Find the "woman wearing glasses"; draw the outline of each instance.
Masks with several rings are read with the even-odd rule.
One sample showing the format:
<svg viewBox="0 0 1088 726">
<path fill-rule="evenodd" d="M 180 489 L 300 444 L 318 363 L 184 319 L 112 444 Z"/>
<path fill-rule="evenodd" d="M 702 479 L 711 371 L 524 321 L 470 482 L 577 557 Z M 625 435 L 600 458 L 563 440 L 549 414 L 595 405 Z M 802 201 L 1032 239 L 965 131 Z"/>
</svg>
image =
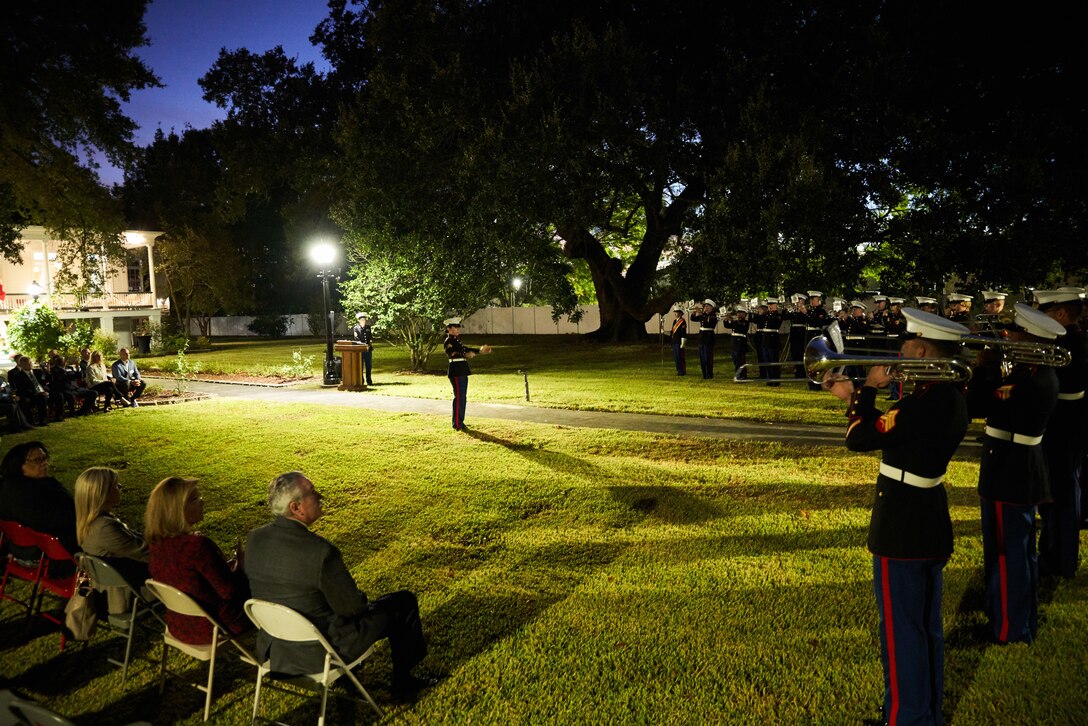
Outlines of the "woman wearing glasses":
<svg viewBox="0 0 1088 726">
<path fill-rule="evenodd" d="M 0 484 L 0 520 L 14 521 L 40 533 L 54 535 L 72 553 L 78 549 L 75 522 L 75 511 L 73 497 L 59 481 L 49 475 L 50 455 L 45 445 L 37 440 L 14 445 L 0 463 L 0 472 L 3 478 Z M 34 547 L 28 551 L 23 548 L 12 547 L 10 552 L 20 559 L 37 559 L 38 553 Z"/>
</svg>

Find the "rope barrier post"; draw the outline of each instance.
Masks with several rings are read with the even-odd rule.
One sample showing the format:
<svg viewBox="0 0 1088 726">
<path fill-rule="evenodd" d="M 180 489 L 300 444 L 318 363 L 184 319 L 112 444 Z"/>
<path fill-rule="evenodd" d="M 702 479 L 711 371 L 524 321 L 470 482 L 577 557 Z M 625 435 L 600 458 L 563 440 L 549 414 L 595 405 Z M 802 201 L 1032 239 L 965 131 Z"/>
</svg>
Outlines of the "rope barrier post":
<svg viewBox="0 0 1088 726">
<path fill-rule="evenodd" d="M 525 399 L 528 403 L 530 400 L 530 395 L 528 379 L 527 374 L 527 370 L 518 369 L 518 373 L 523 376 L 525 391 Z"/>
</svg>

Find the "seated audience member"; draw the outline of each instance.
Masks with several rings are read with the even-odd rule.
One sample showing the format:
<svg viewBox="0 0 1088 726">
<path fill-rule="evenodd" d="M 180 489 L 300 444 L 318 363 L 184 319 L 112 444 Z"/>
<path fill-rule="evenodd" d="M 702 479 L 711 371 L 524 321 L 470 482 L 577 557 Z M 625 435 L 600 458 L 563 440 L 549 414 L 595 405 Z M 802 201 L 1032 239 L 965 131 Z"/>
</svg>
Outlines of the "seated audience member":
<svg viewBox="0 0 1088 726">
<path fill-rule="evenodd" d="M 36 440 L 14 445 L 0 463 L 0 519 L 17 522 L 38 532 L 55 535 L 70 552 L 75 553 L 78 549 L 75 524 L 75 509 L 72 496 L 58 480 L 49 476 L 49 453 L 44 444 Z M 35 559 L 39 556 L 36 548 L 22 548 L 12 547 L 10 551 L 21 559 Z"/>
<path fill-rule="evenodd" d="M 14 396 L 7 379 L 0 378 L 0 416 L 5 416 L 7 421 L 7 433 L 13 434 L 34 428 L 25 417 Z"/>
<path fill-rule="evenodd" d="M 396 700 L 413 700 L 420 689 L 435 684 L 435 679 L 414 677 L 411 671 L 427 653 L 415 594 L 402 590 L 371 601 L 357 587 L 336 546 L 308 529 L 322 514 L 322 497 L 302 472 L 289 472 L 276 477 L 269 486 L 268 504 L 276 517 L 272 522 L 250 532 L 247 545 L 246 567 L 254 597 L 286 605 L 307 617 L 320 630 L 347 663 L 359 656 L 376 640 L 389 638 L 393 667 L 392 693 Z M 319 644 L 278 641 L 259 631 L 257 640 L 258 658 L 271 660 L 271 670 L 289 675 L 321 672 L 325 651 Z"/>
<path fill-rule="evenodd" d="M 104 467 L 93 467 L 82 472 L 76 480 L 74 490 L 77 538 L 84 553 L 104 558 L 135 588 L 140 587 L 149 576 L 147 563 L 149 558 L 148 548 L 143 538 L 133 532 L 111 512 L 121 502 L 121 487 L 117 471 Z M 129 609 L 128 594 L 124 588 L 110 586 L 107 590 L 110 613 L 123 613 Z"/>
<path fill-rule="evenodd" d="M 80 349 L 80 359 L 78 365 L 78 376 L 80 385 L 86 388 L 90 388 L 88 377 L 88 367 L 90 363 L 91 353 L 90 349 L 85 347 Z"/>
<path fill-rule="evenodd" d="M 102 355 L 99 351 L 94 351 L 90 356 L 86 369 L 86 386 L 97 394 L 103 395 L 105 399 L 104 410 L 110 412 L 115 393 L 124 406 L 129 405 L 127 400 L 116 392 L 113 379 L 103 362 Z"/>
<path fill-rule="evenodd" d="M 50 362 L 50 381 L 49 390 L 55 418 L 59 421 L 63 418 L 63 411 L 66 406 L 69 416 L 86 415 L 94 410 L 97 395 L 92 391 L 77 385 L 73 373 L 67 370 L 63 358 L 58 355 L 52 358 Z M 77 413 L 76 406 L 78 401 L 79 408 Z"/>
<path fill-rule="evenodd" d="M 44 425 L 48 423 L 48 392 L 35 375 L 30 358 L 26 356 L 19 356 L 16 368 L 9 371 L 8 380 L 17 398 L 19 406 L 25 418 L 33 424 Z M 35 410 L 38 414 L 36 422 L 34 415 Z"/>
<path fill-rule="evenodd" d="M 112 373 L 115 385 L 119 393 L 118 397 L 124 399 L 133 407 L 138 407 L 137 399 L 144 391 L 146 384 L 142 379 L 135 362 L 131 359 L 127 348 L 122 348 L 118 351 L 119 359 L 112 364 Z"/>
<path fill-rule="evenodd" d="M 181 590 L 198 602 L 232 634 L 237 635 L 253 627 L 242 609 L 249 595 L 249 589 L 239 556 L 228 562 L 212 540 L 191 529 L 203 519 L 204 504 L 195 479 L 171 477 L 161 481 L 152 491 L 147 504 L 145 520 L 145 536 L 149 544 L 149 566 L 151 577 Z M 208 644 L 212 637 L 212 626 L 206 619 L 168 612 L 166 618 L 170 633 L 181 641 L 193 644 Z"/>
</svg>

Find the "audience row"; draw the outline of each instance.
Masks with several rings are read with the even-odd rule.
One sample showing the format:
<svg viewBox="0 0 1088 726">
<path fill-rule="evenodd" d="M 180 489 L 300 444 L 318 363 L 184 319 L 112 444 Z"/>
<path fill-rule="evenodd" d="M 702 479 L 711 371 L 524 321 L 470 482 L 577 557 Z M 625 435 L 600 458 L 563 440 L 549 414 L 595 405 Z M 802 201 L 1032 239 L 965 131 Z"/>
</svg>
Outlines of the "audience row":
<svg viewBox="0 0 1088 726">
<path fill-rule="evenodd" d="M 249 596 L 287 605 L 310 619 L 349 663 L 379 639 L 389 638 L 393 663 L 392 697 L 407 702 L 437 680 L 414 676 L 411 671 L 427 653 L 416 596 L 408 591 L 395 592 L 372 601 L 357 587 L 336 546 L 309 530 L 323 513 L 322 497 L 303 473 L 290 471 L 275 478 L 269 487 L 268 502 L 275 520 L 250 532 L 246 543 L 239 539 L 229 560 L 215 542 L 193 529 L 203 520 L 205 504 L 196 479 L 171 476 L 159 482 L 148 496 L 142 537 L 113 513 L 123 498 L 119 472 L 107 467 L 90 467 L 76 478 L 73 497 L 49 472 L 50 453 L 44 444 L 33 440 L 11 447 L 0 464 L 0 520 L 11 520 L 56 537 L 70 550 L 105 558 L 132 583 L 140 584 L 149 577 L 182 590 L 215 616 L 226 630 L 237 637 L 253 627 L 242 608 Z M 257 633 L 257 655 L 279 673 L 302 674 L 321 671 L 325 652 L 316 644 L 288 643 Z M 208 620 L 166 612 L 166 622 L 172 636 L 190 644 L 207 644 L 213 636 Z M 130 607 L 126 589 L 106 590 L 110 613 L 122 613 Z M 36 554 L 11 547 L 11 557 L 36 560 Z"/>
<path fill-rule="evenodd" d="M 0 414 L 7 415 L 9 432 L 14 433 L 49 423 L 50 410 L 55 421 L 63 420 L 66 409 L 68 416 L 80 416 L 101 410 L 110 411 L 114 400 L 123 406 L 135 407 L 146 386 L 135 362 L 124 347 L 119 351 L 117 360 L 107 370 L 101 353 L 84 348 L 80 352 L 79 366 L 68 366 L 58 351 L 51 351 L 46 360 L 36 367 L 28 356 L 17 354 L 12 358 L 16 365 L 8 372 L 6 381 L 0 380 Z M 100 396 L 104 399 L 103 409 L 99 409 L 97 402 Z"/>
</svg>

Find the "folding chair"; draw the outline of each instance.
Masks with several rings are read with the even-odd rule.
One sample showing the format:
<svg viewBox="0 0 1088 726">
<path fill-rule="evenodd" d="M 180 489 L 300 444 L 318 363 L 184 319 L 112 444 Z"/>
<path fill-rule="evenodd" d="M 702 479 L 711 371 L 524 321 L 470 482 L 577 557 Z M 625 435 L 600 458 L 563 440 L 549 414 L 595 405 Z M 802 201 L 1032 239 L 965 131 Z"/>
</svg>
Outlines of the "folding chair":
<svg viewBox="0 0 1088 726">
<path fill-rule="evenodd" d="M 323 672 L 303 675 L 286 680 L 301 686 L 319 687 L 321 691 L 321 703 L 318 726 L 324 726 L 329 687 L 341 676 L 346 676 L 358 690 L 380 718 L 384 714 L 367 691 L 351 671 L 371 655 L 374 649 L 374 644 L 351 663 L 345 663 L 339 655 L 314 624 L 298 612 L 281 604 L 250 598 L 244 605 L 245 612 L 258 629 L 277 639 L 290 642 L 319 642 L 326 651 Z M 262 679 L 271 672 L 270 662 L 258 664 L 258 670 L 254 703 L 253 720 L 258 719 Z"/>
<path fill-rule="evenodd" d="M 8 600 L 26 607 L 25 618 L 30 619 L 42 569 L 42 558 L 39 550 L 39 557 L 31 563 L 17 559 L 12 553 L 8 555 L 3 577 L 0 581 L 0 602 Z M 3 541 L 11 545 L 22 547 L 38 548 L 37 538 L 34 531 L 14 521 L 0 521 L 0 530 L 3 534 Z M 11 576 L 31 583 L 31 593 L 26 601 L 20 600 L 6 591 Z"/>
<path fill-rule="evenodd" d="M 59 619 L 50 613 L 42 612 L 42 602 L 46 592 L 61 598 L 66 602 L 74 595 L 77 581 L 78 565 L 73 555 L 60 542 L 56 536 L 35 531 L 37 545 L 43 554 L 40 566 L 38 597 L 35 610 L 39 616 L 54 623 L 60 627 L 60 650 L 63 651 L 66 645 L 67 633 L 63 619 Z M 54 574 L 50 572 L 54 563 L 61 565 L 61 574 Z M 71 571 L 67 572 L 69 565 Z"/>
<path fill-rule="evenodd" d="M 213 626 L 211 643 L 201 645 L 195 645 L 181 641 L 174 637 L 167 628 L 164 632 L 164 643 L 161 664 L 160 694 L 164 691 L 166 678 L 167 646 L 173 647 L 198 660 L 209 662 L 209 668 L 206 686 L 191 684 L 206 694 L 204 713 L 204 722 L 209 719 L 217 650 L 220 645 L 229 642 L 239 651 L 241 660 L 255 666 L 259 665 L 256 658 L 227 631 L 219 622 L 191 597 L 177 588 L 149 578 L 145 584 L 154 596 L 160 600 L 168 610 L 177 614 L 207 619 Z"/>
<path fill-rule="evenodd" d="M 109 627 L 124 634 L 126 639 L 125 655 L 123 661 L 107 658 L 108 662 L 122 668 L 122 685 L 127 677 L 127 670 L 130 662 L 135 630 L 141 619 L 149 616 L 155 619 L 165 628 L 165 622 L 155 611 L 154 606 L 158 603 L 153 599 L 146 597 L 138 586 L 134 586 L 106 559 L 84 553 L 79 556 L 82 567 L 93 583 L 103 588 L 110 587 L 123 588 L 130 596 L 131 606 L 126 612 L 118 614 L 110 613 L 104 623 Z"/>
</svg>

